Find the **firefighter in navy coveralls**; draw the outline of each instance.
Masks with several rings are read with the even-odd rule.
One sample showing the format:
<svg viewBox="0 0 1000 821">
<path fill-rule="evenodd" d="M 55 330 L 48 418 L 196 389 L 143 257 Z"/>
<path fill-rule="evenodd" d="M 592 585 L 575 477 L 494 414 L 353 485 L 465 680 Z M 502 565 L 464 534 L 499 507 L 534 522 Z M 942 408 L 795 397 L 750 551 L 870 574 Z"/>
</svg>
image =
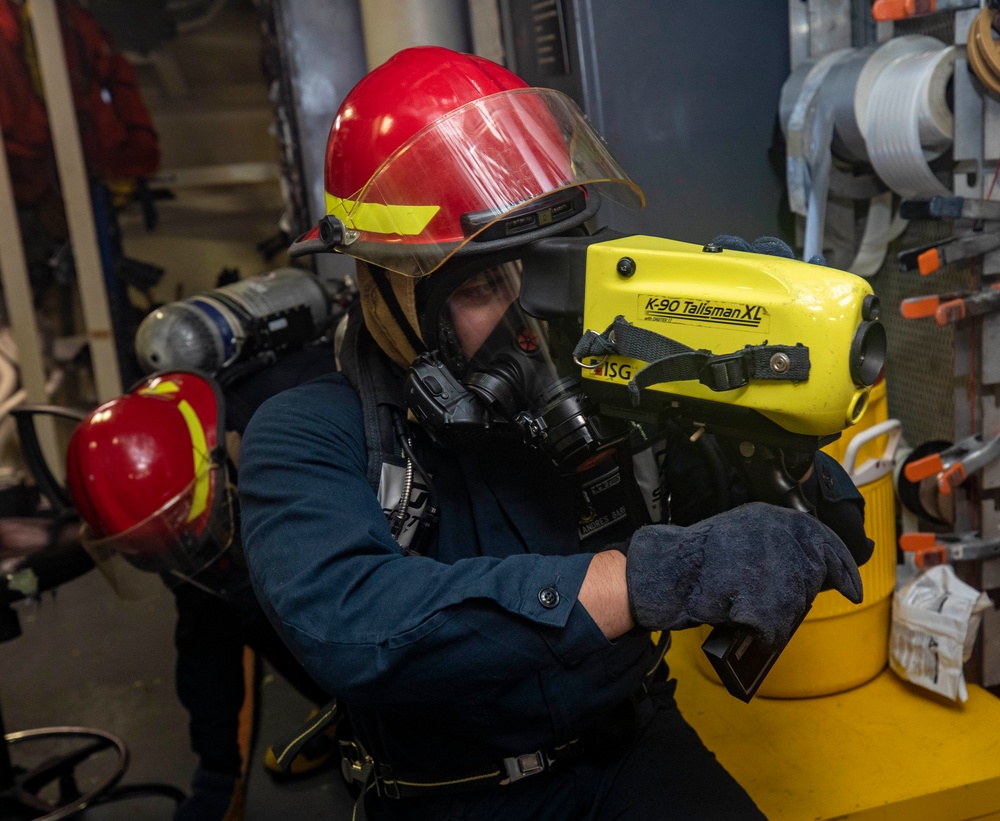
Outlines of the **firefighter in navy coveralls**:
<svg viewBox="0 0 1000 821">
<path fill-rule="evenodd" d="M 520 401 L 529 409 L 562 389 L 563 348 L 552 329 L 518 307 L 522 245 L 541 237 L 582 232 L 604 195 L 641 204 L 641 195 L 572 102 L 555 91 L 532 88 L 497 64 L 434 46 L 403 50 L 361 81 L 347 96 L 333 123 L 326 159 L 327 218 L 293 245 L 293 254 L 336 251 L 357 257 L 359 298 L 345 326 L 337 360 L 342 371 L 285 392 L 260 407 L 242 441 L 240 494 L 244 545 L 254 588 L 280 634 L 312 676 L 346 706 L 357 743 L 345 746 L 345 769 L 364 790 L 363 810 L 373 819 L 754 818 L 761 813 L 680 716 L 650 633 L 704 624 L 745 623 L 770 640 L 785 639 L 820 589 L 834 587 L 854 602 L 862 598 L 857 563 L 870 555 L 860 496 L 836 465 L 817 458 L 810 483 L 821 519 L 755 502 L 713 515 L 711 468 L 686 438 L 642 430 L 568 464 L 522 442 L 512 421 Z M 454 398 L 470 385 L 506 411 L 482 418 Z"/>
</svg>

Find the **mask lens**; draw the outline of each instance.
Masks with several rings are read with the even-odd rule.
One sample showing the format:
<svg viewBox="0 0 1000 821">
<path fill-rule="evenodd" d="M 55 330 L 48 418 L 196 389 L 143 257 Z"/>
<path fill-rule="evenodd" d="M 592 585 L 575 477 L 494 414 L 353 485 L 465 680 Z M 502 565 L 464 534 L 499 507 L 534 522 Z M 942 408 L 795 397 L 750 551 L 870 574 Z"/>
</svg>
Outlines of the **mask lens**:
<svg viewBox="0 0 1000 821">
<path fill-rule="evenodd" d="M 457 286 L 448 299 L 447 305 L 448 317 L 464 359 L 469 362 L 476 356 L 501 325 L 506 326 L 508 333 L 513 319 L 508 316 L 520 290 L 521 265 L 518 260 L 484 270 L 465 280 Z"/>
</svg>

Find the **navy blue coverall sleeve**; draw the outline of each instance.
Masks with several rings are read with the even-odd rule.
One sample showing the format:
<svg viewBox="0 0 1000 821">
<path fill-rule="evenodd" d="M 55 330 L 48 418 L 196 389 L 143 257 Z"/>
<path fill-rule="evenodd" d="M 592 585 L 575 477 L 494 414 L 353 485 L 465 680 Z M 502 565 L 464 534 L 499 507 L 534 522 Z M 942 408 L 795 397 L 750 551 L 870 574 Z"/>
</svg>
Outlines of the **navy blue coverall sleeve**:
<svg viewBox="0 0 1000 821">
<path fill-rule="evenodd" d="M 592 555 L 538 555 L 516 545 L 496 551 L 501 557 L 478 555 L 447 563 L 424 557 L 404 556 L 392 537 L 381 507 L 366 478 L 366 451 L 360 402 L 341 377 L 327 377 L 270 399 L 252 419 L 241 444 L 239 485 L 244 546 L 256 591 L 290 647 L 323 687 L 355 704 L 397 697 L 401 687 L 411 703 L 444 702 L 471 689 L 555 668 L 564 669 L 610 644 L 576 598 Z"/>
</svg>

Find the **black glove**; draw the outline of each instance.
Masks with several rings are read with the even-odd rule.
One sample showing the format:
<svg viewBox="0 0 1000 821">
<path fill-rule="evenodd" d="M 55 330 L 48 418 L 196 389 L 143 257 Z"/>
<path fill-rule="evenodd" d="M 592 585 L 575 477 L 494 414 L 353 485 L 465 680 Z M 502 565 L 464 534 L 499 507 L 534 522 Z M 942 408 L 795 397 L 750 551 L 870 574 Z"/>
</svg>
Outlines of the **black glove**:
<svg viewBox="0 0 1000 821">
<path fill-rule="evenodd" d="M 632 537 L 627 554 L 626 574 L 631 611 L 636 624 L 650 630 L 674 630 L 700 625 L 740 624 L 755 629 L 768 644 L 784 644 L 820 590 L 834 588 L 855 604 L 862 601 L 862 583 L 853 557 L 834 532 L 810 515 L 757 501 L 722 513 L 691 526 L 651 525 L 639 529 Z"/>
<path fill-rule="evenodd" d="M 709 244 L 726 249 L 778 256 L 790 259 L 796 259 L 795 253 L 787 243 L 779 238 L 767 236 L 759 237 L 752 244 L 739 236 L 720 234 L 711 240 Z M 808 263 L 826 266 L 826 259 L 820 254 L 816 254 L 808 260 Z"/>
</svg>

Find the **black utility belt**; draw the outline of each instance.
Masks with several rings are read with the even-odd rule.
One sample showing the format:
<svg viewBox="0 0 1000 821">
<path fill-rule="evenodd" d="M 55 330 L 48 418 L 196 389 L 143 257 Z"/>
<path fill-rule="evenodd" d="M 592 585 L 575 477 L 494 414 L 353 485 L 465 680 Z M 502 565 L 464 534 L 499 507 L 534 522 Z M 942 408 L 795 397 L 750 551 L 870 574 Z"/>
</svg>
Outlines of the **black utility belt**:
<svg viewBox="0 0 1000 821">
<path fill-rule="evenodd" d="M 581 739 L 575 739 L 565 744 L 548 750 L 542 749 L 521 755 L 506 757 L 496 766 L 488 766 L 476 771 L 448 776 L 426 773 L 413 773 L 396 770 L 388 764 L 377 762 L 355 741 L 341 741 L 342 769 L 345 778 L 366 790 L 372 783 L 379 796 L 393 799 L 453 794 L 477 791 L 491 787 L 508 785 L 527 777 L 544 773 L 569 761 L 579 760 L 585 750 Z"/>
</svg>

